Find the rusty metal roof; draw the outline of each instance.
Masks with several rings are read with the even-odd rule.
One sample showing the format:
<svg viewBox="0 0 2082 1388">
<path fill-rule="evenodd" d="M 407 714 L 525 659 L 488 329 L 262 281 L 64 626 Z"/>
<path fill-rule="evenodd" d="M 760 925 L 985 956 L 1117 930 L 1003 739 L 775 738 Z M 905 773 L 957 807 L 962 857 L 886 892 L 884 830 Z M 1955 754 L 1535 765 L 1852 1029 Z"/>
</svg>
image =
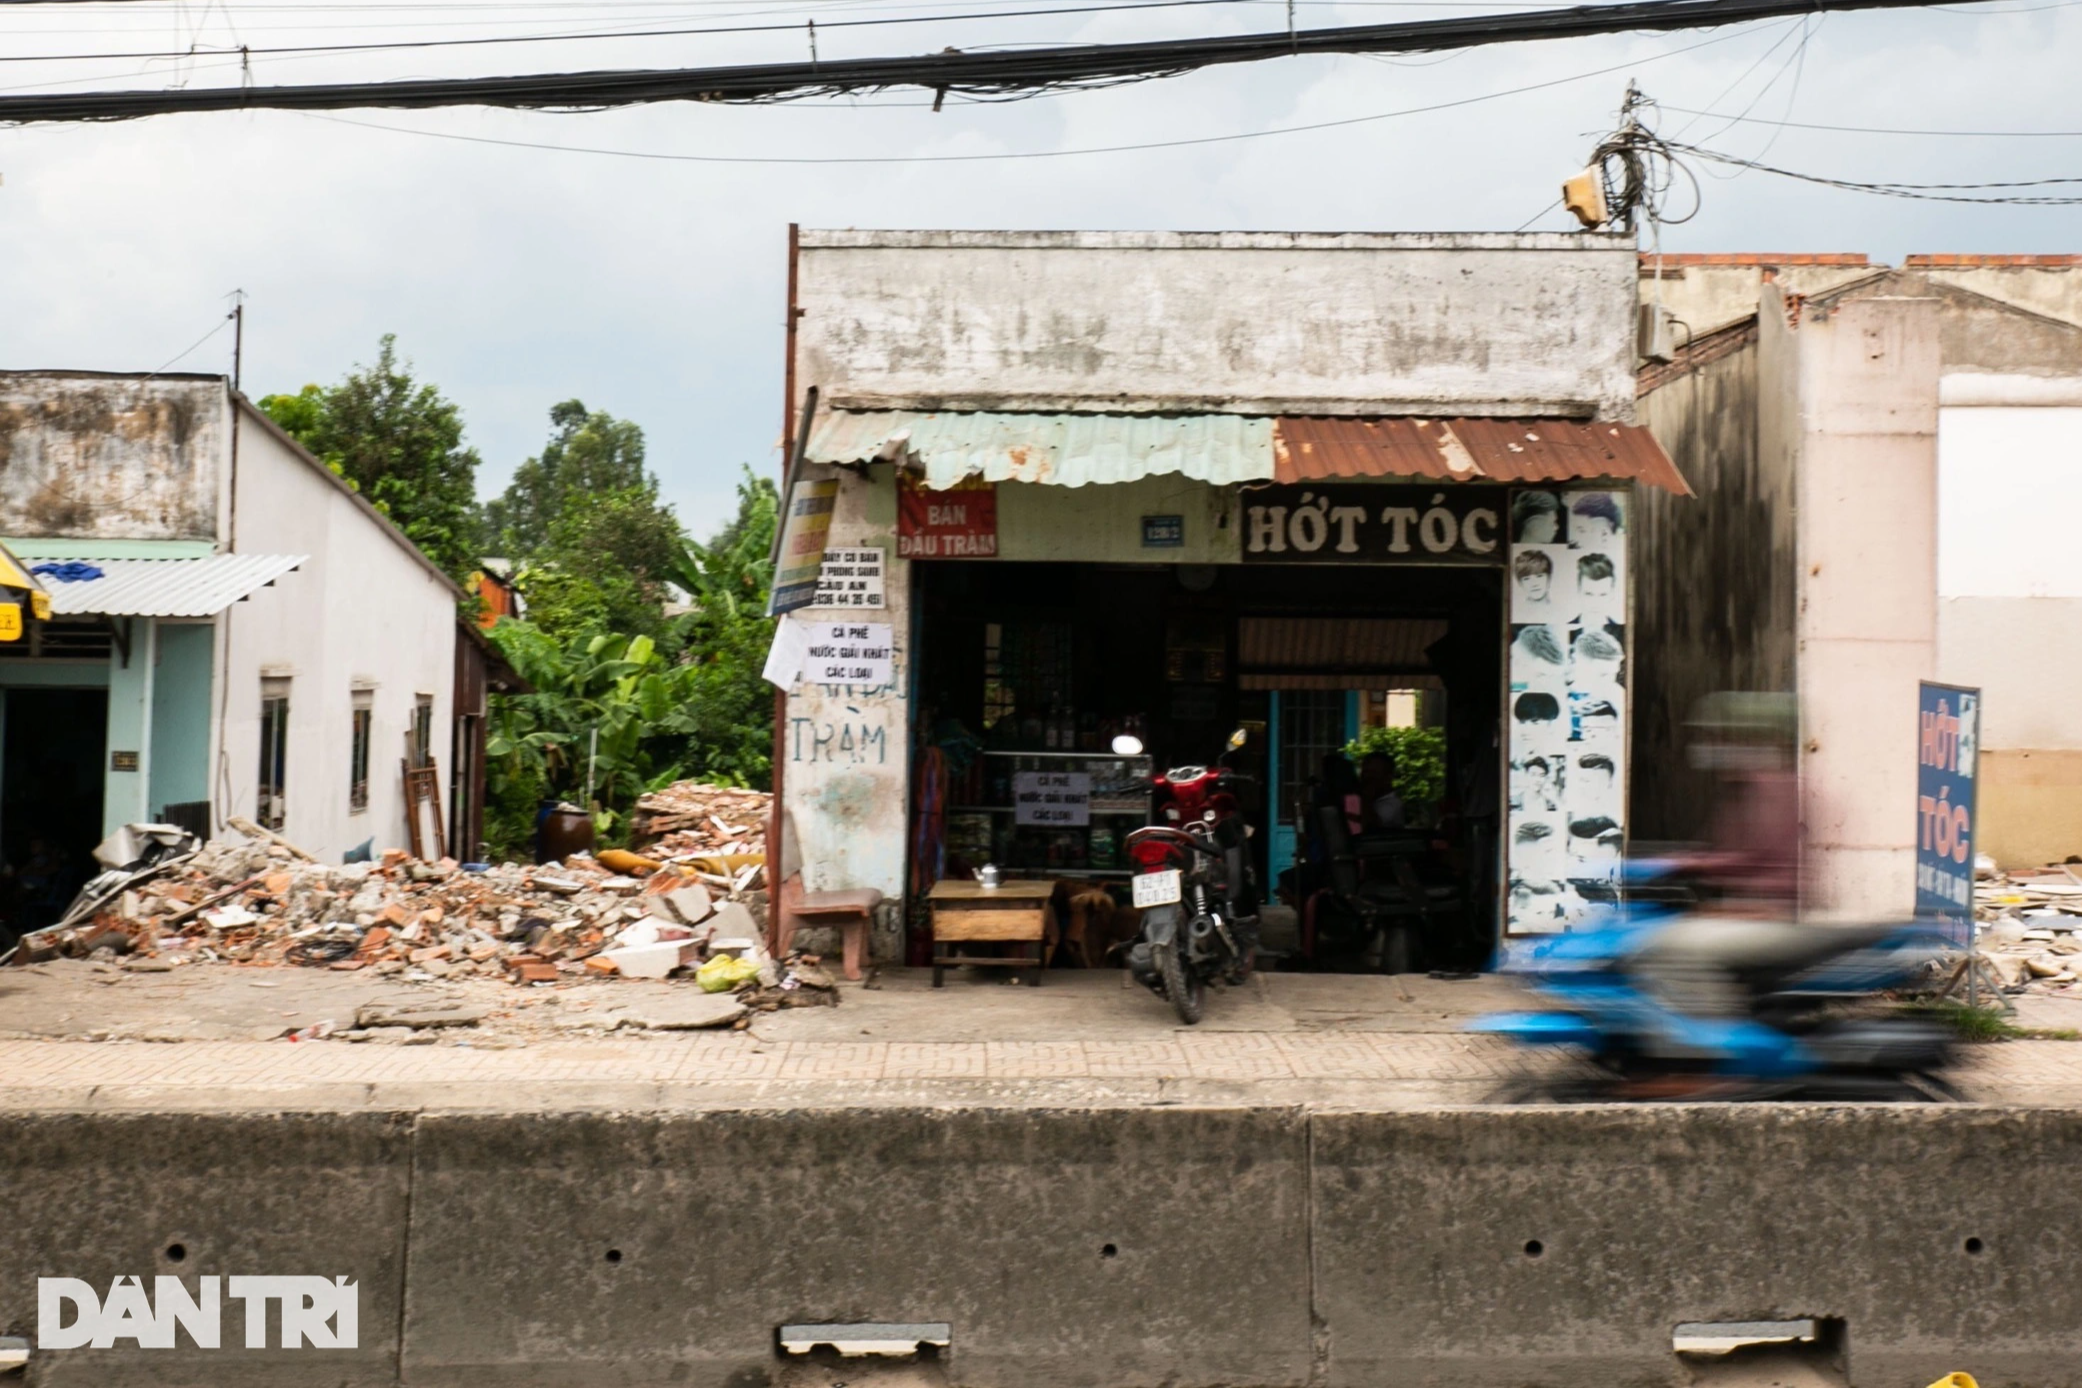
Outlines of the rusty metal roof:
<svg viewBox="0 0 2082 1388">
<path fill-rule="evenodd" d="M 833 411 L 819 420 L 812 433 L 807 457 L 814 462 L 904 461 L 923 466 L 929 487 L 942 490 L 965 478 L 1072 486 L 1126 482 L 1153 475 L 1174 474 L 1212 485 L 1273 478 L 1272 419 L 1228 414 L 1135 415 L 1109 414 L 870 411 Z"/>
<path fill-rule="evenodd" d="M 1520 483 L 1600 479 L 1641 481 L 1686 496 L 1691 491 L 1649 431 L 1636 425 L 1556 419 L 1272 418 L 1219 413 L 1165 415 L 844 410 L 828 412 L 814 426 L 807 457 L 818 463 L 899 462 L 923 468 L 928 487 L 946 488 L 965 478 L 1072 486 L 1126 482 L 1167 473 L 1214 485 L 1259 481 L 1300 482 L 1360 477 Z"/>
<path fill-rule="evenodd" d="M 1275 429 L 1276 481 L 1290 483 L 1377 476 L 1508 483 L 1560 482 L 1592 479 L 1637 481 L 1688 497 L 1692 492 L 1663 448 L 1645 427 L 1610 422 L 1551 419 L 1297 418 L 1279 418 Z"/>
</svg>

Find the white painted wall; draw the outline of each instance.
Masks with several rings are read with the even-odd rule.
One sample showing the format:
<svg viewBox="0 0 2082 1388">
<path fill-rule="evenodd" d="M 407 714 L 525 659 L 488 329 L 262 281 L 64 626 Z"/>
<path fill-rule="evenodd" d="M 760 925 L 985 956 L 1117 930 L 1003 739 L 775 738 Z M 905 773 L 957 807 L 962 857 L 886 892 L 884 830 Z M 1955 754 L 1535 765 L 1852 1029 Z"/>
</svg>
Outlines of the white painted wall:
<svg viewBox="0 0 2082 1388">
<path fill-rule="evenodd" d="M 1043 410 L 1210 410 L 1243 413 L 1396 414 L 1583 414 L 1631 422 L 1635 395 L 1633 344 L 1637 272 L 1633 238 L 1599 234 L 1559 235 L 803 231 L 799 264 L 798 384 L 820 386 L 827 407 Z"/>
<path fill-rule="evenodd" d="M 1760 376 L 1774 405 L 1760 415 L 1766 450 L 1792 450 L 1797 473 L 1798 691 L 1800 697 L 1806 905 L 1820 919 L 1878 919 L 1912 910 L 1917 686 L 1936 669 L 1937 409 L 1940 362 L 1938 300 L 1884 297 L 1850 299 L 1790 313 L 1777 287 L 1766 284 L 1760 316 Z"/>
<path fill-rule="evenodd" d="M 223 614 L 221 713 L 212 749 L 213 793 L 220 822 L 227 814 L 254 816 L 257 800 L 261 679 L 279 673 L 292 678 L 284 835 L 322 860 L 337 862 L 343 852 L 371 838 L 377 851 L 407 843 L 400 761 L 418 693 L 434 698 L 433 742 L 442 773 L 445 821 L 450 748 L 457 593 L 319 466 L 297 453 L 269 428 L 241 412 L 234 512 L 226 532 L 238 551 L 309 555 L 306 565 Z M 360 813 L 349 810 L 352 694 L 359 681 L 374 685 L 369 807 Z"/>
<path fill-rule="evenodd" d="M 2082 522 L 2082 407 L 1946 407 L 1939 410 L 1940 504 L 1938 586 L 1941 597 L 2006 598 L 2082 597 L 2082 543 L 2077 543 L 2077 525 Z"/>
<path fill-rule="evenodd" d="M 878 546 L 886 551 L 885 609 L 881 612 L 808 608 L 789 615 L 787 621 L 886 622 L 892 626 L 894 679 L 890 685 L 872 688 L 798 683 L 789 695 L 780 769 L 785 820 L 784 873 L 802 870 L 807 892 L 876 888 L 890 903 L 878 925 L 873 954 L 890 959 L 899 953 L 898 912 L 905 884 L 909 806 L 912 563 L 895 557 L 895 490 L 889 469 L 876 469 L 880 476 L 870 479 L 841 474 L 841 483 L 828 543 L 833 548 Z"/>
</svg>

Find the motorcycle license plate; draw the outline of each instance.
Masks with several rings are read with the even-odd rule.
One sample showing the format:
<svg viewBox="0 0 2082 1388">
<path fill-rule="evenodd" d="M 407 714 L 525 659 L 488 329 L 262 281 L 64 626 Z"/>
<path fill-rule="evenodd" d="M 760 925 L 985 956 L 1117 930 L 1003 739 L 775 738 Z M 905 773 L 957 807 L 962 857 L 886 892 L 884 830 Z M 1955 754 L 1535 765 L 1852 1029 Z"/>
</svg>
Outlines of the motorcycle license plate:
<svg viewBox="0 0 2082 1388">
<path fill-rule="evenodd" d="M 1139 875 L 1133 879 L 1132 890 L 1133 906 L 1139 909 L 1178 903 L 1182 898 L 1182 873 L 1178 868 Z"/>
</svg>

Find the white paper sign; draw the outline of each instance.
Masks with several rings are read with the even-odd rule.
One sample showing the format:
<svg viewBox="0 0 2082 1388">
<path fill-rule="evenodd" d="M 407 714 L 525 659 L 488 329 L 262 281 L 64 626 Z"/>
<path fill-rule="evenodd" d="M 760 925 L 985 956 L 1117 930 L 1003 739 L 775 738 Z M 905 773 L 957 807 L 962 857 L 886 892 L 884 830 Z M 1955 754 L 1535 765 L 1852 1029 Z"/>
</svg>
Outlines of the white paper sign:
<svg viewBox="0 0 2082 1388">
<path fill-rule="evenodd" d="M 1084 773 L 1033 772 L 1021 771 L 1014 774 L 1015 823 L 1022 826 L 1083 827 L 1089 824 L 1091 777 Z"/>
<path fill-rule="evenodd" d="M 791 691 L 801 676 L 809 639 L 809 629 L 805 624 L 793 621 L 784 615 L 776 623 L 774 636 L 763 672 L 763 679 L 784 691 Z"/>
<path fill-rule="evenodd" d="M 809 638 L 802 677 L 811 683 L 880 686 L 893 683 L 892 627 L 889 623 L 819 622 L 806 624 Z"/>
<path fill-rule="evenodd" d="M 885 605 L 885 551 L 880 547 L 827 549 L 820 570 L 816 595 L 811 606 L 823 608 L 853 608 L 882 609 Z"/>
</svg>

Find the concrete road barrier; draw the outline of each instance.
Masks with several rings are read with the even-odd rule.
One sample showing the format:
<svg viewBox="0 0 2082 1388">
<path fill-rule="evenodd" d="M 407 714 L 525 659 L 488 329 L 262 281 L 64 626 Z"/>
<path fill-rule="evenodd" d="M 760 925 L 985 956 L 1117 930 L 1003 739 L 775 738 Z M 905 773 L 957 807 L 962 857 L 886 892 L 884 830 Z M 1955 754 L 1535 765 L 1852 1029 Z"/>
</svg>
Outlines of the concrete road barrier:
<svg viewBox="0 0 2082 1388">
<path fill-rule="evenodd" d="M 38 1338 L 38 1280 L 80 1278 L 120 1316 L 124 1308 L 110 1292 L 116 1278 L 138 1277 L 155 1313 L 162 1313 L 156 1278 L 175 1276 L 199 1302 L 204 1278 L 218 1278 L 220 1348 L 198 1350 L 188 1329 L 176 1330 L 173 1349 L 148 1349 L 127 1338 L 107 1348 L 32 1349 L 26 1376 L 27 1388 L 286 1388 L 303 1383 L 358 1388 L 395 1384 L 410 1179 L 411 1115 L 367 1112 L 336 1114 L 0 1114 L 0 1334 Z M 246 1349 L 246 1303 L 229 1296 L 229 1277 L 349 1278 L 357 1285 L 356 1349 L 281 1348 L 279 1301 L 267 1304 L 266 1349 Z"/>
<path fill-rule="evenodd" d="M 1075 1111 L 851 1110 L 529 1118 L 427 1116 L 418 1130 L 405 1377 L 413 1385 L 758 1385 L 775 1366 L 777 1328 L 792 1322 L 945 1322 L 951 1327 L 950 1366 L 955 1380 L 994 1385 L 1297 1384 L 1307 1380 L 1310 1346 L 1306 1241 L 1306 1118 L 1298 1109 L 1100 1109 Z"/>
<path fill-rule="evenodd" d="M 2082 1114 L 1957 1108 L 1639 1107 L 1316 1115 L 1313 1131 L 1315 1296 L 1327 1330 L 1328 1386 L 1425 1385 L 1429 1388 L 1683 1383 L 1670 1340 L 1678 1323 L 1828 1318 L 1842 1321 L 1850 1381 L 1862 1388 L 1920 1388 L 1954 1369 L 1971 1369 L 1980 1382 L 2066 1388 L 2082 1385 L 2082 1211 Z"/>
<path fill-rule="evenodd" d="M 77 1277 L 104 1293 L 115 1276 L 347 1275 L 359 1284 L 357 1349 L 289 1348 L 244 1349 L 244 1311 L 226 1302 L 221 1348 L 35 1350 L 26 1385 L 264 1385 L 268 1388 L 762 1387 L 776 1380 L 782 1324 L 933 1323 L 947 1326 L 946 1381 L 955 1388 L 1378 1388 L 1557 1388 L 1688 1383 L 1670 1339 L 1679 1323 L 1821 1319 L 1843 1336 L 1830 1352 L 1858 1388 L 1917 1388 L 1956 1368 L 1995 1384 L 2082 1388 L 2082 1189 L 2074 1180 L 2082 1113 L 1966 1108 L 1632 1108 L 1333 1112 L 1246 1106 L 1067 1109 L 840 1108 L 616 1114 L 0 1114 L 0 1335 L 36 1335 L 36 1278 Z"/>
</svg>

